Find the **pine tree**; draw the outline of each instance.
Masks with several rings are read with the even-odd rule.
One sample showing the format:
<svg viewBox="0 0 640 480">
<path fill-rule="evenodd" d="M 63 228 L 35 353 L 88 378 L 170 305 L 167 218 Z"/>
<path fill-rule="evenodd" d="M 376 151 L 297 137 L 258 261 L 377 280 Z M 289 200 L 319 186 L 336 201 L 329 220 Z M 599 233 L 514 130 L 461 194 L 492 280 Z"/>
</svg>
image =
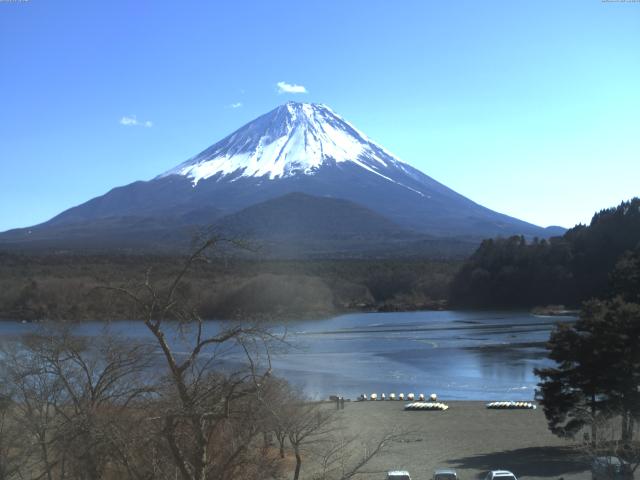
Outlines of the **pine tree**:
<svg viewBox="0 0 640 480">
<path fill-rule="evenodd" d="M 592 442 L 596 441 L 595 421 L 598 415 L 620 415 L 622 422 L 622 442 L 632 442 L 634 421 L 640 418 L 640 305 L 625 302 L 620 297 L 609 301 L 592 301 L 585 303 L 579 320 L 573 325 L 560 325 L 552 333 L 548 344 L 549 356 L 558 366 L 536 370 L 536 374 L 541 378 L 542 403 L 551 431 L 559 436 L 573 436 L 585 426 L 590 425 L 592 429 Z"/>
</svg>

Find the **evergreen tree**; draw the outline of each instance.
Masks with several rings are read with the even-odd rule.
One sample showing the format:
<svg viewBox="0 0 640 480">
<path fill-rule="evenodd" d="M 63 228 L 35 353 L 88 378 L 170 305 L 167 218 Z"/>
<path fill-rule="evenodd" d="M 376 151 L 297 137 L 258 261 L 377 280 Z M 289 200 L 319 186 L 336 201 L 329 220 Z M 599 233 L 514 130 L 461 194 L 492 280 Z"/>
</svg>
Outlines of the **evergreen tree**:
<svg viewBox="0 0 640 480">
<path fill-rule="evenodd" d="M 627 443 L 632 441 L 634 421 L 640 418 L 640 305 L 624 302 L 620 297 L 609 301 L 592 301 L 585 304 L 579 320 L 573 325 L 559 325 L 552 333 L 548 344 L 549 356 L 558 365 L 550 368 L 536 369 L 535 373 L 541 378 L 542 404 L 551 432 L 561 436 L 573 436 L 585 426 L 592 425 L 592 442 L 596 441 L 595 421 L 598 415 L 620 415 L 622 423 L 622 441 Z"/>
<path fill-rule="evenodd" d="M 624 254 L 617 263 L 615 268 L 611 275 L 612 294 L 621 296 L 625 301 L 640 304 L 640 246 L 633 251 L 629 251 Z"/>
</svg>

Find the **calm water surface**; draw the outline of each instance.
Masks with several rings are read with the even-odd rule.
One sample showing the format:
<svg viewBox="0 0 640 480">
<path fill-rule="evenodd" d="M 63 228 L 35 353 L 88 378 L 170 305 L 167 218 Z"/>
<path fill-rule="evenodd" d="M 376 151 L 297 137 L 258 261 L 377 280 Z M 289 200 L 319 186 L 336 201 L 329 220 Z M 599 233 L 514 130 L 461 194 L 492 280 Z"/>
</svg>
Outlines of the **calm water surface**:
<svg viewBox="0 0 640 480">
<path fill-rule="evenodd" d="M 307 393 L 319 397 L 334 393 L 353 398 L 362 393 L 437 393 L 441 398 L 454 399 L 501 400 L 532 399 L 537 381 L 532 368 L 550 364 L 545 357 L 544 344 L 557 321 L 573 321 L 572 317 L 542 317 L 520 312 L 468 312 L 444 311 L 435 312 L 376 313 L 345 315 L 319 322 L 299 322 L 289 328 L 289 340 L 297 347 L 276 360 L 276 368 L 286 377 L 303 385 Z"/>
<path fill-rule="evenodd" d="M 274 372 L 301 386 L 308 395 L 319 399 L 335 393 L 352 399 L 363 393 L 436 393 L 444 399 L 501 400 L 532 400 L 537 381 L 532 368 L 550 364 L 545 358 L 544 344 L 556 322 L 573 321 L 573 317 L 543 317 L 521 312 L 430 312 L 418 312 L 349 314 L 323 320 L 291 322 L 287 328 L 287 338 L 291 347 L 275 355 L 273 361 Z M 140 339 L 149 337 L 144 326 L 136 322 L 116 322 L 111 327 L 123 336 Z M 7 338 L 36 330 L 37 326 L 4 321 L 0 326 L 0 336 Z M 90 322 L 77 327 L 76 332 L 82 335 L 97 336 L 104 334 L 104 323 Z M 209 329 L 217 329 L 217 322 L 210 322 Z"/>
</svg>

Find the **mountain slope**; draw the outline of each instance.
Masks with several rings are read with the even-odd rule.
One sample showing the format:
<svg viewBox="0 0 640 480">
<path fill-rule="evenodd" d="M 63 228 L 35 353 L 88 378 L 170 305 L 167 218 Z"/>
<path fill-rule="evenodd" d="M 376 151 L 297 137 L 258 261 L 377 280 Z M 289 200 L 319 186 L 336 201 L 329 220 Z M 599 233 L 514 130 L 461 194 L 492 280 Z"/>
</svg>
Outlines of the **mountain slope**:
<svg viewBox="0 0 640 480">
<path fill-rule="evenodd" d="M 140 181 L 114 189 L 83 204 L 65 211 L 45 223 L 26 229 L 13 230 L 0 235 L 0 246 L 27 242 L 31 245 L 45 245 L 48 239 L 55 238 L 57 243 L 66 241 L 74 245 L 92 237 L 99 238 L 102 244 L 109 245 L 109 237 L 121 240 L 133 230 L 139 238 L 152 237 L 154 247 L 171 248 L 176 237 L 199 226 L 205 226 L 253 205 L 296 192 L 318 197 L 340 199 L 355 203 L 397 225 L 400 230 L 436 237 L 458 237 L 475 240 L 489 236 L 518 234 L 545 237 L 553 232 L 485 208 L 443 185 L 394 156 L 325 106 L 315 104 L 287 103 L 254 120 L 190 159 L 148 181 Z M 144 224 L 152 225 L 147 235 L 138 228 Z M 260 216 L 253 216 L 254 222 L 260 223 Z"/>
</svg>

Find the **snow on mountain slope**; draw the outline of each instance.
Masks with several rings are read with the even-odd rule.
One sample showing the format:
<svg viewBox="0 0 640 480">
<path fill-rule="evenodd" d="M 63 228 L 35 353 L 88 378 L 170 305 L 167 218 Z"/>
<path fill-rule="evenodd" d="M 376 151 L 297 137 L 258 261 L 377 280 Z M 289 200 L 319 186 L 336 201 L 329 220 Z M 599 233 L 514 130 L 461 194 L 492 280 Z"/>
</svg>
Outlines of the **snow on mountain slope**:
<svg viewBox="0 0 640 480">
<path fill-rule="evenodd" d="M 326 106 L 317 104 L 289 102 L 256 119 L 194 157 L 159 176 L 163 177 L 176 174 L 190 178 L 195 186 L 199 181 L 218 175 L 231 181 L 244 177 L 266 177 L 272 180 L 303 174 L 312 176 L 322 166 L 332 161 L 337 163 L 350 162 L 391 182 L 402 184 L 380 172 L 394 166 L 408 173 L 404 163 L 369 138 Z M 422 196 L 418 190 L 402 185 Z"/>
<path fill-rule="evenodd" d="M 409 243 L 416 234 L 442 238 L 451 237 L 467 240 L 498 236 L 520 235 L 546 237 L 553 233 L 539 227 L 488 209 L 458 193 L 394 156 L 324 105 L 289 102 L 257 118 L 187 161 L 149 181 L 140 181 L 114 188 L 102 195 L 62 212 L 43 224 L 0 234 L 0 245 L 55 245 L 61 248 L 71 245 L 127 245 L 137 249 L 146 242 L 169 247 L 178 234 L 185 238 L 188 229 L 234 219 L 249 230 L 267 226 L 266 230 L 277 236 L 289 227 L 290 215 L 311 216 L 303 233 L 318 238 L 330 238 L 317 233 L 334 225 L 348 225 L 350 229 L 332 233 L 327 249 L 342 249 L 332 240 L 356 229 L 358 238 L 370 240 L 384 230 L 388 247 L 394 249 L 399 236 Z M 302 194 L 318 198 L 311 210 L 302 211 L 291 194 Z M 351 208 L 352 217 L 347 221 L 334 200 L 346 201 L 363 208 Z M 367 212 L 377 215 L 379 225 L 375 229 L 366 230 L 374 219 Z M 377 228 L 386 221 L 398 226 L 397 230 Z M 275 212 L 282 216 L 283 223 L 271 221 Z M 276 198 L 285 198 L 284 202 L 268 203 Z M 358 243 L 349 241 L 349 249 Z"/>
</svg>

